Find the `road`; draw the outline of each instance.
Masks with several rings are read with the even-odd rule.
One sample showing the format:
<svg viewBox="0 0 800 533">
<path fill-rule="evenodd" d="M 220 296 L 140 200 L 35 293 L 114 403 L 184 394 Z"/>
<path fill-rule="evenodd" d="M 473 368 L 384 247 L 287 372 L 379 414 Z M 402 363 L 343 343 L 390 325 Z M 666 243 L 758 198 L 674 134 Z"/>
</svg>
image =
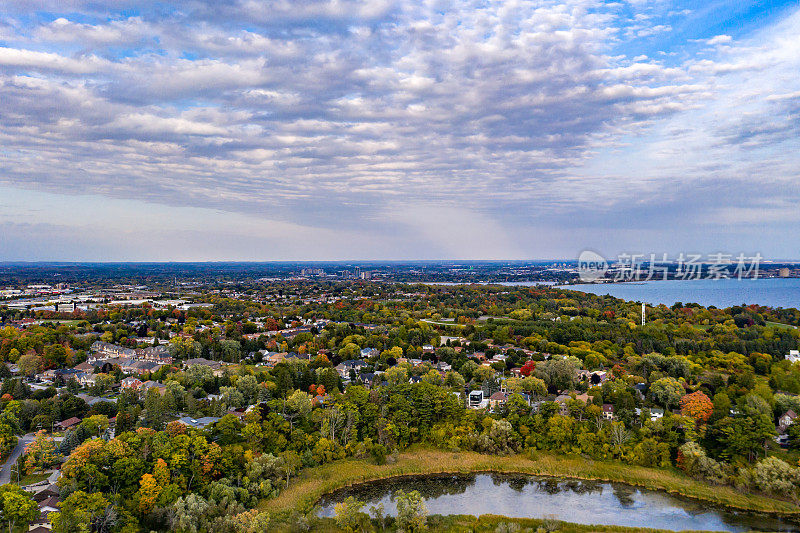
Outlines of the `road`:
<svg viewBox="0 0 800 533">
<path fill-rule="evenodd" d="M 10 482 L 11 478 L 11 471 L 13 466 L 23 452 L 26 446 L 35 439 L 35 433 L 29 433 L 20 438 L 19 439 L 17 444 L 0 470 L 0 484 L 6 484 Z"/>
</svg>

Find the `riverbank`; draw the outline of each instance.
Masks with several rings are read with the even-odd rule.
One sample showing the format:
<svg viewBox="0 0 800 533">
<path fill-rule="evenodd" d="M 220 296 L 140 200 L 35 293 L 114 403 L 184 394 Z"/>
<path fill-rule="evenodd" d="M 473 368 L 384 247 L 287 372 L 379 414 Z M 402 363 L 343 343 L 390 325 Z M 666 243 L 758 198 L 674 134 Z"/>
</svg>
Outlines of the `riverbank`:
<svg viewBox="0 0 800 533">
<path fill-rule="evenodd" d="M 741 493 L 728 486 L 714 486 L 691 479 L 676 471 L 631 466 L 615 462 L 593 461 L 578 457 L 568 457 L 537 451 L 532 457 L 525 454 L 502 457 L 484 455 L 473 452 L 448 452 L 422 447 L 415 447 L 402 453 L 395 464 L 376 465 L 366 460 L 347 459 L 304 470 L 278 497 L 261 502 L 260 508 L 278 519 L 297 513 L 308 513 L 322 496 L 335 490 L 361 483 L 402 476 L 454 473 L 464 474 L 482 472 L 491 472 L 515 474 L 529 474 L 599 481 L 619 482 L 654 490 L 662 490 L 672 494 L 693 498 L 733 509 L 800 517 L 800 508 L 791 503 L 762 496 Z M 605 531 L 628 531 L 626 528 L 612 528 Z M 513 519 L 521 524 L 524 519 Z"/>
</svg>

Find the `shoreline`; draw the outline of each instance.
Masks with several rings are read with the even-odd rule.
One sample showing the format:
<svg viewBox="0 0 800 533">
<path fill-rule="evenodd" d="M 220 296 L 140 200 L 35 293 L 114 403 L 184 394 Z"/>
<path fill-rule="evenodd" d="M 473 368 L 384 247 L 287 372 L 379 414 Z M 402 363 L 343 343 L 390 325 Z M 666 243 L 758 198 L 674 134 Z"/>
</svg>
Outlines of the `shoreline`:
<svg viewBox="0 0 800 533">
<path fill-rule="evenodd" d="M 781 518 L 800 518 L 800 508 L 790 502 L 755 494 L 741 493 L 728 486 L 716 486 L 694 480 L 674 471 L 633 466 L 603 461 L 592 461 L 539 452 L 534 460 L 524 454 L 508 456 L 487 456 L 472 452 L 445 452 L 424 448 L 403 452 L 395 464 L 377 465 L 358 459 L 346 459 L 312 468 L 303 472 L 276 498 L 261 501 L 257 508 L 281 515 L 297 511 L 309 512 L 325 496 L 353 486 L 397 478 L 409 478 L 436 475 L 495 474 L 529 475 L 573 480 L 619 483 L 648 490 L 661 491 L 674 496 L 711 504 L 733 511 L 741 511 Z"/>
</svg>

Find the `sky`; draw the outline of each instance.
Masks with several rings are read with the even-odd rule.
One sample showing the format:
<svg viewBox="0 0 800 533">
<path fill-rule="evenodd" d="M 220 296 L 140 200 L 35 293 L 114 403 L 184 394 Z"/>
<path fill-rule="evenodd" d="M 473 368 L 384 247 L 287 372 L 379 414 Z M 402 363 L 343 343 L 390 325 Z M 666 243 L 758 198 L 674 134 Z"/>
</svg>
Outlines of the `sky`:
<svg viewBox="0 0 800 533">
<path fill-rule="evenodd" d="M 758 253 L 774 259 L 800 259 L 800 6 L 796 2 L 696 1 L 356 0 L 6 0 L 0 3 L 0 261 L 151 261 L 425 259 L 574 259 L 587 248 L 611 258 L 620 253 Z"/>
</svg>

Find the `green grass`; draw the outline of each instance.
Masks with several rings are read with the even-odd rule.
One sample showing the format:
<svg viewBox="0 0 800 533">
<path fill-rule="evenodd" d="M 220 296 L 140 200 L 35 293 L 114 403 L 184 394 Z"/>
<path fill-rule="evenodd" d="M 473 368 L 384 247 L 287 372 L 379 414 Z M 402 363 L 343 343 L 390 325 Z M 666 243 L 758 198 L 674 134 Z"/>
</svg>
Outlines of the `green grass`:
<svg viewBox="0 0 800 533">
<path fill-rule="evenodd" d="M 796 326 L 791 325 L 787 324 L 770 321 L 766 321 L 766 325 L 769 326 L 778 328 L 783 329 L 796 329 Z"/>
<path fill-rule="evenodd" d="M 778 514 L 800 516 L 800 508 L 790 502 L 739 492 L 729 486 L 713 486 L 687 477 L 676 470 L 656 469 L 632 466 L 614 462 L 587 460 L 581 457 L 571 457 L 542 452 L 537 452 L 533 458 L 526 455 L 518 455 L 502 457 L 484 455 L 473 452 L 446 452 L 423 447 L 414 447 L 401 454 L 395 464 L 376 465 L 366 460 L 349 458 L 302 471 L 278 497 L 260 502 L 259 509 L 270 512 L 279 524 L 283 520 L 290 520 L 293 513 L 308 514 L 323 495 L 345 487 L 365 482 L 400 476 L 445 473 L 495 472 L 531 474 L 590 480 L 614 481 L 689 497 L 736 509 Z M 634 531 L 626 528 L 598 529 L 575 525 L 573 529 L 559 531 Z M 475 518 L 448 518 L 448 520 L 471 520 L 474 524 Z M 325 530 L 324 524 L 320 524 L 321 530 Z"/>
<path fill-rule="evenodd" d="M 430 324 L 440 326 L 466 327 L 466 324 L 460 324 L 455 322 L 451 322 L 437 321 L 430 319 L 423 319 L 420 321 Z"/>
<path fill-rule="evenodd" d="M 24 476 L 20 479 L 19 484 L 21 486 L 29 485 L 35 483 L 46 480 L 50 475 L 49 473 L 35 473 L 33 474 L 29 474 Z"/>
</svg>

